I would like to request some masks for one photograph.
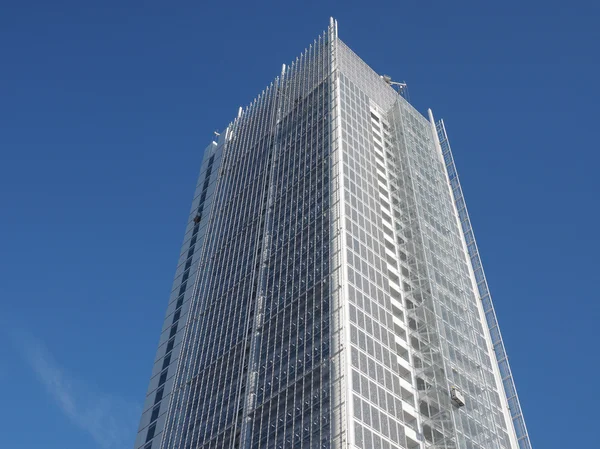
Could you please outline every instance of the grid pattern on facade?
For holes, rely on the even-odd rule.
[[[344,171],[347,267],[351,353],[354,425],[354,439],[356,446],[363,448],[391,448],[416,446],[416,442],[406,438],[404,425],[415,426],[416,418],[402,406],[402,392],[397,367],[389,282],[387,268],[378,181],[372,147],[370,99],[352,83],[342,71],[340,75],[341,117]],[[407,391],[405,399],[410,399]]]
[[[409,273],[403,284],[409,317],[414,368],[418,370],[417,387],[420,398],[419,408],[424,418],[423,432],[425,439],[438,447],[453,448],[510,448],[510,443],[501,407],[496,380],[494,376],[467,264],[441,161],[436,149],[430,122],[409,108],[400,99],[389,115],[393,140],[398,144],[395,155],[398,161],[394,168],[398,233],[405,242],[402,246],[410,256]],[[463,408],[453,407],[448,390],[457,387],[468,395],[468,405]]]
[[[330,228],[329,204],[330,188],[329,155],[329,57],[327,36],[323,36],[284,72],[280,86],[280,100],[272,185],[269,197],[267,231],[268,243],[265,248],[262,286],[258,299],[259,312],[255,328],[255,363],[250,373],[257,388],[248,396],[248,427],[252,448],[298,448],[303,447],[330,448],[330,381],[329,360],[330,352],[329,317],[330,309],[329,262]]]
[[[171,403],[172,414],[163,439],[163,447],[207,448],[218,447],[329,447],[329,313],[329,248],[330,244],[329,187],[329,49],[327,36],[322,36],[228,128],[223,150],[224,157],[208,232],[209,238],[202,258],[196,297],[188,327],[176,391]]]
[[[398,261],[402,267],[402,285],[406,308],[410,307],[411,347],[412,363],[422,374],[417,380],[421,400],[419,406],[424,423],[422,431],[426,441],[439,447],[510,447],[510,442],[499,396],[499,386],[493,372],[481,320],[471,282],[469,270],[462,246],[460,231],[453,213],[451,199],[444,177],[443,167],[435,149],[431,124],[404,99],[400,97],[349,49],[340,43],[342,57],[340,66],[359,87],[367,92],[376,110],[383,111],[392,129],[387,149],[389,171],[396,182],[392,185],[398,248]],[[449,389],[453,386],[461,388],[473,399],[469,411],[454,409],[449,399]]]
[[[205,153],[136,443],[135,449],[299,448],[450,449],[518,449],[531,449],[443,125],[426,119],[338,38],[334,19],[328,29],[235,119]],[[465,402],[457,405],[450,393],[455,389],[463,393]]]
[[[155,363],[136,442],[136,448],[141,447],[149,449],[158,447],[158,441],[162,435],[167,411],[181,349],[184,331],[187,320],[194,282],[198,271],[198,265],[205,239],[208,212],[211,207],[217,170],[220,160],[220,152],[215,151],[217,145],[214,141],[206,150],[204,159],[195,194],[172,290]]]
[[[201,261],[196,295],[191,310],[180,363],[176,388],[171,403],[172,411],[163,440],[163,448],[198,448],[229,447],[237,445],[242,420],[244,391],[247,385],[248,360],[256,294],[259,282],[258,274],[264,233],[266,200],[268,188],[275,118],[276,89],[271,85],[226,131],[221,167],[207,234],[208,238]]]
[[[389,148],[389,126],[377,111],[378,107],[375,103],[371,102],[371,127],[373,142],[374,167],[377,174],[384,237],[382,243],[385,247],[386,262],[392,305],[395,339],[395,346],[398,364],[396,368],[400,376],[403,410],[397,417],[405,426],[407,448],[418,447],[420,423],[417,411],[415,407],[414,373],[411,365],[407,324],[406,319],[407,314],[402,299],[401,277],[407,273],[406,266],[402,264],[406,259],[406,255],[398,251],[397,236],[394,228],[389,173],[386,167],[390,164],[389,151],[384,151],[384,147]]]
[[[496,358],[502,381],[507,401],[520,449],[532,449],[520,404],[514,383],[511,370],[502,339],[482,264],[470,221],[461,187],[443,120],[436,123],[436,127],[445,163],[465,241],[474,272],[478,292],[481,299]]]

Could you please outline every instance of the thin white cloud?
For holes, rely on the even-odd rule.
[[[15,340],[25,361],[29,364],[50,395],[67,418],[74,424],[88,433],[101,449],[128,449],[132,447],[141,408],[137,405],[109,394],[99,393],[95,391],[87,384],[70,376],[59,364],[41,341],[26,333],[19,333]]]

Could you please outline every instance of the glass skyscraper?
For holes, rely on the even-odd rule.
[[[527,449],[531,447],[453,161],[444,124],[417,112],[388,78],[378,75],[338,39],[337,24],[332,18],[329,29],[289,66],[284,66],[279,76],[206,148],[134,449],[282,448],[447,449]]]

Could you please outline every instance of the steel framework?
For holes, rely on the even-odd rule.
[[[443,119],[435,123],[445,163],[461,225],[477,283],[478,290],[487,322],[507,401],[520,449],[531,449],[531,445],[508,359],[498,324],[489,289],[468,213]]]

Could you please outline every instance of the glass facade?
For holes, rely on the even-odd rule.
[[[527,430],[514,432],[522,417],[507,361],[497,357],[499,333],[490,327],[490,299],[481,293],[479,258],[474,259],[469,246],[472,234],[464,223],[455,171],[443,123],[426,119],[337,38],[337,24],[332,20],[330,28],[276,78],[206,149],[136,442],[135,449],[266,448],[401,448],[528,449]]]

